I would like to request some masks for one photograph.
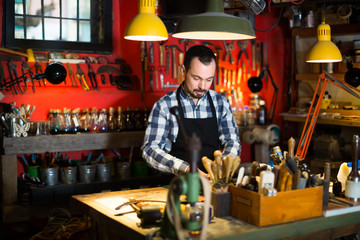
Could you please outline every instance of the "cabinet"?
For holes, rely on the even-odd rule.
[[[134,131],[132,132],[119,132],[97,133],[90,133],[71,135],[58,135],[38,136],[22,138],[1,138],[1,144],[0,167],[0,189],[2,217],[4,222],[9,222],[23,220],[30,216],[35,211],[41,211],[39,207],[31,209],[31,206],[22,206],[18,204],[17,161],[17,154],[39,153],[43,153],[47,151],[52,152],[88,150],[96,150],[116,148],[128,148],[131,146],[140,147],[143,141],[144,131]],[[154,176],[149,179],[131,179],[131,185],[143,183],[149,184],[154,183],[165,184],[169,183],[168,178]],[[60,192],[63,185],[44,187],[47,188],[54,188],[55,192],[57,188]],[[124,185],[127,183],[124,179]]]

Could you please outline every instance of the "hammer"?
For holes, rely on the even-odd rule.
[[[184,45],[185,53],[188,49],[188,45],[190,41],[192,43],[195,44],[199,43],[189,39],[180,39],[179,41],[179,45],[180,44],[184,42]]]
[[[179,52],[184,52],[176,45],[171,45],[169,46],[165,46],[166,50],[171,49],[172,49],[172,78],[177,78],[177,66],[176,61],[177,63],[176,58],[176,50],[181,51]]]

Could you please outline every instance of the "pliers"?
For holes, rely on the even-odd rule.
[[[15,94],[19,94],[19,92],[17,90],[16,85],[17,85],[19,90],[21,94],[24,94],[24,90],[21,87],[19,79],[17,75],[17,73],[16,69],[17,65],[11,61],[9,61],[8,66],[9,69],[11,82],[13,83],[13,86]]]
[[[239,64],[242,54],[244,53],[245,56],[248,63],[249,63],[249,58],[248,54],[246,50],[248,44],[247,40],[237,41],[239,48],[240,46],[240,52],[238,53],[237,60],[237,65]]]
[[[224,47],[226,51],[226,55],[224,57],[224,62],[228,61],[227,60],[228,55],[230,59],[230,64],[234,64],[234,59],[231,53],[231,49],[232,50],[234,49],[234,45],[232,44],[228,44],[224,41],[226,40],[223,40]]]
[[[25,62],[27,61],[23,62],[22,67],[22,72],[25,79],[26,74],[25,70],[29,74],[31,82],[32,82],[32,89],[33,93],[37,93],[36,92],[35,82],[33,78],[33,74],[27,62]],[[27,87],[26,82],[28,82],[24,79],[25,81],[25,85],[27,91]]]
[[[81,85],[83,89],[87,91],[90,90],[90,89],[86,81],[84,72],[81,69],[79,63],[77,63],[77,70],[76,75],[79,80]]]
[[[69,78],[70,78],[72,87],[77,87],[78,85],[76,80],[75,75],[73,71],[72,67],[70,63],[67,63],[68,72]]]
[[[43,73],[41,65],[39,62],[36,62],[35,65],[36,70],[36,74]],[[43,81],[43,84],[46,88],[46,83],[44,78],[42,81]],[[40,80],[39,82],[39,86],[41,86]]]
[[[95,90],[97,90],[98,86],[97,84],[96,77],[95,73],[93,72],[89,63],[88,61],[87,64],[89,69],[88,76],[90,79],[92,87]]]

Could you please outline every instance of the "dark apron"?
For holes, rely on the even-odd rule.
[[[178,87],[176,95],[179,107],[180,119],[182,120],[187,136],[192,136],[192,133],[196,133],[196,136],[200,138],[202,145],[200,157],[197,164],[198,168],[204,171],[205,170],[202,163],[201,158],[206,155],[208,158],[213,159],[214,157],[214,151],[219,149],[220,144],[218,132],[218,126],[216,116],[215,108],[212,100],[210,96],[209,92],[207,92],[207,97],[208,97],[212,113],[212,117],[203,119],[184,118],[184,114],[180,100],[180,90]],[[188,161],[186,151],[184,147],[184,140],[181,133],[179,128],[179,132],[177,137],[175,143],[172,144],[172,148],[170,154],[174,156],[183,160]]]

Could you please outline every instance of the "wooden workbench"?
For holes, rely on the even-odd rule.
[[[320,217],[298,221],[264,227],[258,227],[237,219],[231,217],[219,218],[214,218],[209,225],[207,239],[310,239],[332,239],[353,234],[360,232],[360,206],[356,206],[347,209],[346,213],[338,215],[337,210],[331,210],[334,216],[324,217]],[[139,220],[134,213],[121,216],[115,216],[118,212],[114,210],[114,206],[120,205],[123,202],[116,203],[117,200],[133,197],[139,199],[165,200],[167,195],[167,189],[163,188],[150,188],[143,189],[115,192],[98,193],[86,195],[81,195],[73,196],[70,201],[70,206],[87,214],[92,218],[93,224],[94,234],[92,234],[93,239],[150,239],[153,233],[160,228],[152,228],[144,229],[137,226]],[[110,203],[111,200],[115,200],[115,203]],[[105,235],[110,236],[106,238]]]

